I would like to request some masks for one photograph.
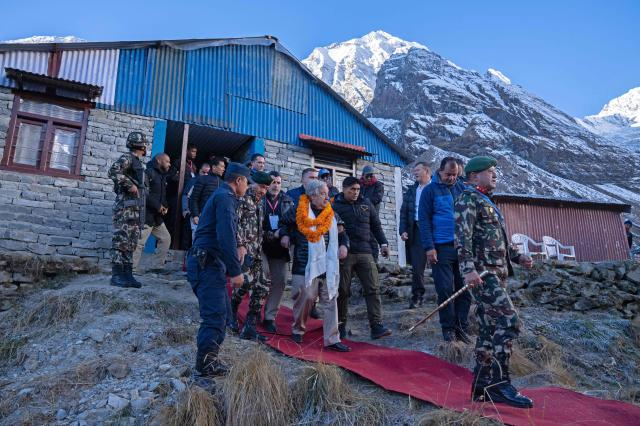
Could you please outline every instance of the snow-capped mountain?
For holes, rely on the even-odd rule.
[[[489,69],[485,75],[464,69],[423,46],[415,47],[383,32],[384,39],[395,39],[395,45],[404,47],[383,61],[375,78],[370,74],[376,69],[366,59],[375,55],[370,49],[370,40],[379,36],[379,31],[361,38],[316,49],[306,61],[314,73],[337,90],[395,142],[410,153],[435,165],[442,157],[452,154],[467,158],[482,154],[490,154],[500,159],[501,191],[606,200],[615,199],[640,206],[640,197],[635,195],[640,184],[640,155],[616,146],[608,139],[592,132],[570,116],[514,83],[500,71]],[[340,56],[345,62],[327,60],[330,52],[343,50],[357,52]],[[363,111],[366,99],[361,93],[373,89],[373,96]],[[367,79],[346,78],[344,73],[347,68],[351,76],[367,75]]]
[[[374,31],[362,37],[314,49],[310,55],[302,61],[311,71],[315,75],[329,85],[359,111],[364,111],[373,97],[376,81],[376,75],[383,63],[393,54],[406,52],[411,48],[428,49],[419,43],[408,42],[382,31]]]
[[[24,44],[52,43],[73,43],[86,42],[86,40],[74,36],[68,35],[70,36],[35,36],[24,38],[11,40],[1,41],[1,43]]]
[[[619,97],[615,98],[608,102],[598,114],[586,117],[577,121],[591,131],[600,135],[606,137],[619,145],[640,153],[640,87],[636,87]]]

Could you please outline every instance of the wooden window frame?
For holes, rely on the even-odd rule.
[[[15,91],[9,127],[6,138],[3,157],[0,163],[0,170],[5,170],[73,179],[85,180],[81,173],[82,160],[88,122],[89,110],[93,107],[93,103],[65,99],[39,94],[28,93]],[[44,136],[38,166],[32,166],[14,163],[14,158],[17,142],[19,126],[22,122],[44,126]],[[78,141],[75,159],[70,172],[49,167],[49,162],[51,158],[54,139],[54,133],[56,128],[67,130],[74,130],[78,132]],[[82,119],[78,122],[26,112],[19,111],[21,99],[30,100],[74,108],[82,110]]]

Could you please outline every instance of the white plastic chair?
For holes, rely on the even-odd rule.
[[[517,247],[519,253],[533,257],[538,257],[544,259],[546,259],[548,256],[543,243],[539,243],[535,241],[526,235],[517,233],[513,234],[511,239],[513,244]],[[531,247],[536,247],[540,249],[531,250]]]
[[[558,241],[552,237],[548,236],[543,236],[543,243],[549,258],[556,258],[561,261],[568,259],[576,260],[575,250],[575,246],[567,246],[563,245]],[[562,250],[569,251],[564,253],[563,254]]]

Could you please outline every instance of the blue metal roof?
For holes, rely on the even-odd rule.
[[[75,57],[83,58],[88,64],[96,49],[118,50],[117,69],[110,67],[109,75],[93,72],[91,79],[115,86],[112,102],[99,102],[98,107],[135,114],[202,125],[295,145],[303,145],[297,136],[301,133],[361,146],[373,154],[372,160],[395,165],[403,165],[407,156],[372,124],[323,82],[315,77],[294,57],[272,37],[265,38],[150,42],[95,43],[64,45],[55,45],[55,49],[84,50],[84,54],[67,55],[68,61]],[[11,55],[16,46],[0,45],[0,57],[5,47]],[[34,49],[32,45],[24,46],[24,50]],[[78,71],[80,76],[88,74]]]

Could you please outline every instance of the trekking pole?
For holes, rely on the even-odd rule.
[[[438,312],[449,304],[466,291],[472,286],[470,284],[466,284],[466,285],[456,292],[432,311],[425,317],[408,329],[408,333],[412,331],[417,327],[427,321]],[[480,278],[487,276],[490,272],[485,270],[480,274]]]

